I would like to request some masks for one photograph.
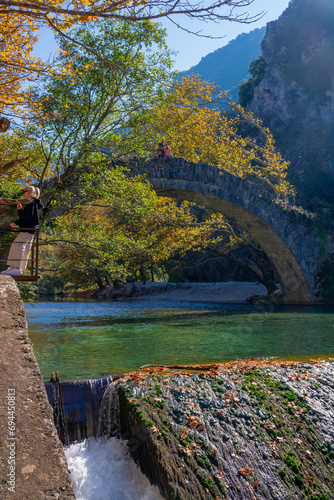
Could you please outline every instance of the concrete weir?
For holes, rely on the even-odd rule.
[[[64,500],[75,499],[71,478],[62,446],[53,421],[53,411],[48,401],[41,373],[34,355],[31,341],[28,336],[24,307],[16,282],[9,276],[0,276],[0,446],[0,500],[14,499],[41,500],[55,499]]]

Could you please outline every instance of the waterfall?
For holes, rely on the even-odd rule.
[[[97,437],[106,436],[107,438],[112,437],[120,437],[120,415],[119,398],[117,388],[113,382],[107,388],[103,395],[99,411],[99,420],[98,424]]]
[[[115,437],[108,439],[106,437],[98,438],[91,437],[79,443],[75,443],[65,448],[65,452],[68,465],[72,478],[76,500],[163,500],[157,486],[151,485],[148,478],[143,474],[130,456],[126,442]]]
[[[45,386],[49,401],[54,411],[54,421],[60,438],[63,444],[67,445],[76,441],[81,441],[86,438],[94,436],[101,435],[99,429],[103,428],[100,422],[100,406],[102,399],[108,406],[108,397],[103,399],[104,393],[108,390],[108,394],[114,392],[108,388],[113,387],[111,376],[96,379],[46,382]],[[110,431],[109,435],[114,435],[116,422],[112,422],[115,417],[108,415],[106,420],[110,421]]]
[[[56,382],[56,383],[45,384],[46,390],[48,396],[49,402],[53,408],[54,417],[54,421],[59,437],[63,443],[68,443],[69,439],[68,435],[65,415],[63,401],[61,396],[60,383]]]
[[[65,445],[65,453],[72,479],[77,500],[139,500],[163,500],[157,487],[150,484],[149,480],[140,470],[131,457],[126,442],[120,438],[120,421],[119,400],[117,388],[111,377],[98,379],[45,383],[50,403],[53,407],[56,427],[59,435]]]

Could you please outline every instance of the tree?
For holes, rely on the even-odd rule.
[[[21,16],[14,17],[7,7],[1,12],[0,23],[0,63],[1,67],[0,80],[0,114],[6,109],[7,114],[11,115],[18,106],[24,103],[24,98],[21,87],[23,81],[29,81],[37,69],[41,70],[41,61],[31,55],[33,46],[37,39],[36,34],[38,27],[38,23],[33,19],[27,19]]]
[[[38,29],[38,23],[32,19],[27,19],[21,16],[15,17],[4,8],[0,18],[0,65],[1,69],[0,76],[0,115],[5,111],[8,117],[14,116],[18,108],[23,105],[25,101],[24,92],[22,89],[23,82],[29,82],[38,72],[43,70],[43,63],[37,58],[33,57],[31,53],[33,46],[37,39],[36,32]],[[0,165],[0,177],[9,170],[9,169],[22,163],[26,158],[17,158],[13,159],[13,154],[9,158],[7,153],[7,163],[1,156]],[[10,121],[6,118],[2,117],[0,120],[0,132],[4,133],[9,129]],[[3,136],[0,141],[3,143]]]
[[[254,89],[261,82],[265,75],[266,64],[262,56],[258,56],[254,61],[252,61],[249,67],[249,71],[252,76],[251,78],[243,82],[239,86],[239,102],[242,107],[246,107],[252,100],[254,95]]]
[[[195,163],[201,161],[224,169],[235,175],[242,177],[253,175],[260,178],[276,196],[276,198],[285,200],[292,187],[286,180],[287,170],[289,163],[284,160],[276,149],[273,137],[269,130],[262,126],[261,121],[250,112],[246,112],[240,105],[233,103],[226,93],[219,92],[214,85],[201,81],[198,76],[193,75],[189,77],[184,77],[181,82],[176,82],[170,94],[163,105],[156,106],[145,115],[140,126],[146,131],[145,139],[147,151],[153,151],[158,141],[163,140],[171,145],[174,156],[184,158]],[[229,104],[231,111],[226,113],[213,106],[223,102]],[[253,131],[252,137],[242,133],[242,128],[246,123],[248,131]]]
[[[32,137],[27,137],[25,133],[20,129],[16,129],[10,134],[4,134],[0,136],[0,156],[4,164],[0,169],[0,186],[9,183],[14,182],[18,179],[26,183],[35,182],[48,177],[51,173],[51,169],[44,172],[44,157],[41,145],[37,139]],[[13,156],[19,158],[16,160],[10,160]]]
[[[98,164],[100,147],[109,145],[115,158],[124,151],[140,153],[137,147],[138,142],[134,136],[128,138],[125,132],[130,121],[148,107],[160,101],[173,80],[170,55],[164,41],[164,30],[159,26],[148,21],[136,24],[125,21],[101,21],[95,24],[94,30],[88,30],[85,26],[74,31],[74,37],[86,46],[94,48],[102,57],[97,59],[86,49],[63,38],[59,39],[60,47],[59,65],[71,67],[71,72],[59,77],[55,74],[48,78],[41,89],[35,88],[30,90],[32,124],[28,129],[30,136],[39,138],[45,159],[45,169],[53,168],[55,178],[48,190],[48,199],[44,212],[44,217],[48,215],[56,199],[60,202],[59,195],[76,182],[80,176],[95,160]],[[112,64],[105,64],[106,59]]]

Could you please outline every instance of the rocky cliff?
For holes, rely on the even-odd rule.
[[[247,107],[264,120],[265,125],[269,126],[274,135],[278,147],[286,159],[291,161],[290,178],[304,195],[299,199],[304,205],[310,202],[313,198],[318,197],[319,201],[313,200],[313,205],[322,202],[330,203],[334,195],[334,5],[332,0],[292,0],[279,19],[268,24],[265,36],[261,46],[265,69],[263,79],[254,87],[254,95]]]

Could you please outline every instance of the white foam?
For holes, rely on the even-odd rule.
[[[71,473],[75,494],[77,500],[163,500],[158,488],[151,485],[148,479],[130,457],[125,441],[113,437],[108,440],[104,438],[90,438],[82,442],[73,444],[65,448],[65,452],[69,469]]]

